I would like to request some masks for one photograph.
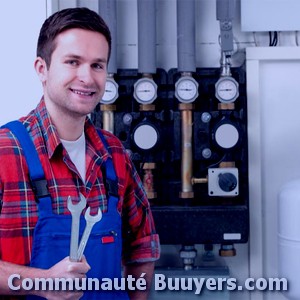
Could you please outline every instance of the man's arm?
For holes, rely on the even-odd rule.
[[[28,267],[7,262],[0,260],[0,295],[36,295],[44,297],[48,299],[78,299],[82,296],[82,292],[70,291],[72,292],[46,291],[30,291],[22,289],[22,285],[21,280],[22,279],[28,278],[34,281],[35,278],[73,278],[82,278],[86,277],[86,273],[90,268],[90,267],[84,257],[81,262],[71,262],[68,257],[66,257],[48,270],[41,269]],[[21,279],[18,278],[19,276],[10,277],[14,274],[19,275]],[[14,288],[19,288],[20,285],[20,289],[16,291]]]
[[[126,279],[128,275],[132,275],[136,279],[140,278],[141,274],[145,272],[145,276],[142,278],[145,278],[147,283],[146,287],[147,287],[145,291],[136,289],[135,291],[128,291],[129,293],[130,300],[145,300],[148,298],[149,292],[151,288],[151,283],[154,271],[154,262],[146,262],[144,263],[135,263],[129,264],[125,266],[124,275]]]

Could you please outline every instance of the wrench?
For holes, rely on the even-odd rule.
[[[99,222],[102,218],[102,212],[100,208],[99,207],[97,215],[92,216],[91,214],[90,216],[90,207],[88,207],[85,213],[86,226],[84,230],[83,235],[81,239],[77,254],[77,257],[79,261],[81,260],[83,253],[90,235],[92,229],[95,223]]]
[[[80,216],[82,211],[86,206],[86,198],[81,194],[80,193],[80,197],[81,201],[76,204],[73,204],[70,195],[68,198],[67,202],[67,206],[72,216],[71,238],[70,247],[70,260],[73,261],[78,261],[77,253],[79,236],[79,232]]]

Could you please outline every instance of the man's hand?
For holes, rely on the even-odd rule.
[[[64,278],[73,279],[77,278],[81,279],[86,278],[86,273],[91,269],[84,256],[81,261],[77,262],[70,261],[69,257],[66,257],[45,272],[46,274],[45,278]],[[50,300],[59,299],[78,299],[83,296],[83,292],[74,290],[75,291],[45,291],[40,295]]]
[[[86,273],[91,269],[84,256],[81,261],[77,262],[70,261],[69,257],[66,257],[56,264],[47,270],[23,266],[3,261],[0,260],[0,295],[36,295],[50,299],[63,299],[78,299],[83,296],[83,292],[79,291],[33,291],[23,290],[22,287],[21,280],[27,278],[33,281],[37,278],[53,279],[58,278],[74,279],[77,278],[81,279],[86,278]],[[13,274],[18,274],[21,279],[15,279],[14,284],[21,287],[21,289],[16,291],[10,289],[8,285],[8,278]]]
[[[70,261],[69,257],[67,257],[62,260],[46,271],[47,277],[48,278],[73,278],[71,279],[78,278],[86,278],[86,274],[90,269],[90,267],[86,260],[84,256],[83,256],[82,260],[78,262]]]

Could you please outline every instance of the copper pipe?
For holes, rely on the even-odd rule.
[[[112,133],[114,133],[114,112],[116,108],[115,105],[104,104],[100,106],[101,112],[102,110],[103,129],[108,131]]]
[[[194,176],[191,180],[191,181],[193,185],[196,184],[207,184],[208,182],[208,178],[194,178]]]
[[[181,183],[182,185],[180,194],[180,198],[193,198],[194,196],[193,188],[192,184],[193,164],[192,142],[193,124],[193,104],[189,104],[179,103],[179,109],[181,112],[181,148],[182,152],[181,169]]]

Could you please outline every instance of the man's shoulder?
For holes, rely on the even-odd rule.
[[[5,127],[1,127],[0,130],[0,148],[2,148],[6,146],[7,145],[15,145],[17,144],[17,140],[14,135],[11,131],[11,130]]]
[[[16,136],[11,130],[12,129],[7,128],[6,125],[7,123],[0,125],[0,147],[11,146],[19,146],[18,138]],[[27,117],[23,117],[15,121],[18,121],[23,125],[25,129],[29,132],[31,131],[31,128],[35,122],[33,122],[32,117],[28,116]]]
[[[101,133],[105,139],[107,143],[110,147],[114,146],[123,147],[123,145],[119,138],[117,136],[110,132],[106,130],[97,128],[97,131]]]

